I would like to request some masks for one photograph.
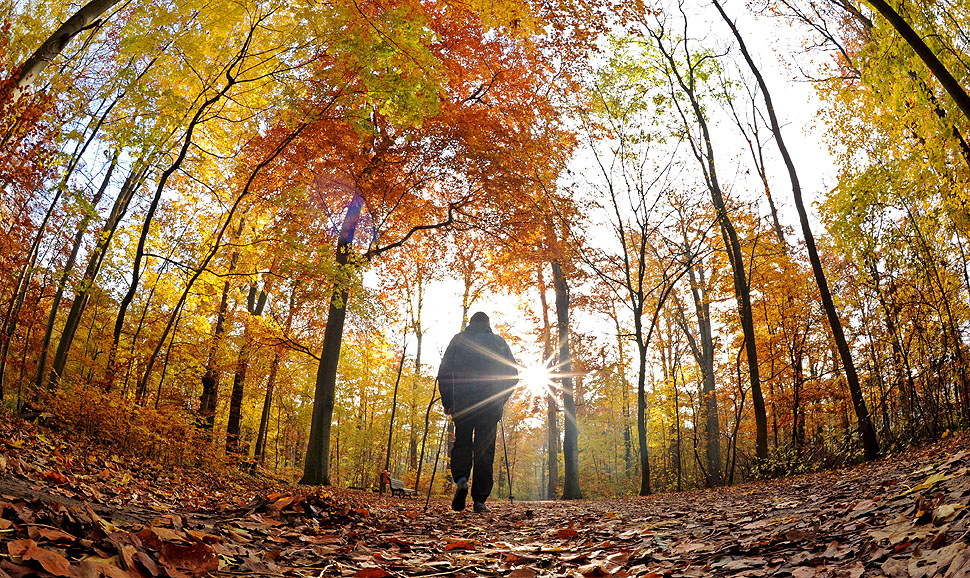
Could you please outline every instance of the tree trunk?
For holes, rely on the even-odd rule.
[[[257,466],[263,463],[265,456],[265,448],[268,436],[267,433],[268,429],[272,403],[281,357],[278,349],[274,354],[270,367],[266,388],[266,393],[262,410],[257,438],[254,450],[254,456],[250,468],[250,473],[255,474]]]
[[[39,391],[44,385],[44,377],[50,345],[60,303],[63,297],[63,293],[75,264],[85,234],[91,219],[91,214],[83,216],[73,241],[72,249],[58,283],[53,299],[46,329],[41,345],[41,350],[38,362],[35,384]],[[117,162],[118,154],[116,153],[111,162],[101,185],[91,202],[91,212],[95,210],[109,183]],[[75,298],[79,298],[80,294],[76,291]]]
[[[136,190],[140,187],[146,176],[150,163],[141,160],[131,171],[116,198],[112,209],[98,238],[98,242],[89,259],[87,267],[81,281],[78,285],[73,303],[64,324],[52,364],[51,374],[60,375],[65,367],[75,335],[95,281],[110,247],[115,231],[125,215]]]
[[[350,295],[349,288],[338,284],[332,291],[319,366],[317,373],[310,433],[304,467],[304,474],[299,483],[306,485],[330,485],[329,468],[329,454],[331,422],[335,400],[336,376],[348,300]],[[349,206],[341,227],[340,234],[336,247],[335,261],[338,267],[356,269],[357,265],[351,262],[352,245],[363,207],[363,200],[356,195]]]
[[[569,302],[568,287],[561,266],[556,260],[552,264],[556,302],[559,348],[559,370],[562,374],[562,387],[564,418],[564,438],[563,445],[564,467],[563,499],[582,499],[579,481],[578,444],[578,424],[576,420],[576,410],[571,373],[571,363],[569,339]]]
[[[417,430],[418,408],[418,391],[421,380],[421,361],[423,342],[422,316],[424,299],[424,281],[422,276],[418,278],[417,305],[412,319],[416,340],[416,350],[414,364],[414,382],[411,391],[409,426],[409,468],[415,471],[418,467],[418,439]]]
[[[647,408],[645,390],[647,349],[642,343],[638,343],[638,366],[637,389],[637,418],[638,444],[640,452],[641,472],[641,484],[639,492],[640,497],[652,494],[650,468],[646,426],[646,416]]]
[[[822,268],[802,197],[800,185],[792,159],[784,142],[766,83],[750,55],[738,30],[717,1],[713,1],[723,20],[727,23],[738,42],[745,60],[755,76],[764,98],[772,130],[788,171],[799,219],[816,282],[845,373],[862,437],[866,459],[871,460],[878,458],[879,449],[877,437],[867,409],[852,356]],[[882,0],[868,0],[889,20],[914,48],[921,52],[886,12],[890,12],[900,22],[907,27],[910,36],[914,36],[918,42],[923,43],[900,17]],[[954,79],[956,87],[962,95],[963,101],[954,96],[964,113],[970,120],[970,99]],[[924,50],[935,59],[924,43]],[[946,71],[937,60],[939,67]]]
[[[559,453],[559,433],[557,413],[557,406],[554,391],[551,386],[546,395],[547,409],[547,432],[546,457],[548,474],[545,487],[546,499],[554,499],[557,494],[559,479],[558,457]],[[548,316],[548,306],[545,289],[545,285],[541,264],[536,267],[543,324],[542,332],[543,348],[543,363],[548,364],[552,356],[551,337],[551,328]]]
[[[945,66],[918,34],[901,15],[884,0],[865,0],[880,13],[909,45],[934,75],[963,113],[966,118],[970,121],[970,97],[958,80],[954,78]]]
[[[18,88],[11,93],[11,100],[15,102],[22,94],[25,89],[31,85],[50,63],[66,46],[74,36],[83,31],[99,24],[98,18],[106,11],[119,2],[119,0],[91,0],[66,21],[49,37],[42,44],[31,56],[20,65],[19,69]]]
[[[734,287],[746,349],[756,425],[756,452],[759,460],[767,459],[768,453],[766,410],[760,382],[756,340],[748,281],[745,270],[744,259],[737,233],[729,216],[717,176],[712,140],[704,111],[694,91],[695,78],[684,79],[680,73],[675,60],[663,45],[662,37],[655,36],[656,43],[669,63],[679,85],[689,99],[695,119],[701,131],[702,145],[691,142],[694,154],[701,165],[720,229],[733,274]]]
[[[108,357],[108,375],[106,379],[106,388],[110,389],[114,379],[114,364],[127,310],[131,303],[137,290],[141,274],[141,264],[144,257],[147,239],[155,213],[168,180],[181,166],[192,143],[192,138],[195,130],[202,121],[203,116],[210,107],[221,99],[236,83],[235,78],[228,71],[226,75],[227,81],[224,87],[203,102],[188,124],[182,144],[175,159],[167,169],[161,174],[154,194],[145,217],[136,247],[132,273],[132,281],[128,290],[121,300],[115,323],[112,342]],[[235,64],[241,60],[244,53],[236,56]]]
[[[206,362],[206,370],[201,380],[202,388],[199,403],[199,425],[202,429],[211,433],[214,427],[214,421],[218,397],[221,374],[218,367],[217,355],[225,332],[225,324],[228,308],[228,302],[230,283],[227,279],[223,285],[220,303],[213,332],[212,340]],[[234,266],[230,265],[230,273]]]
[[[226,437],[226,455],[233,455],[239,453],[238,443],[240,431],[241,409],[244,393],[245,382],[253,348],[252,326],[253,318],[262,316],[267,299],[268,294],[272,289],[271,285],[272,281],[268,281],[258,293],[258,300],[255,286],[251,286],[247,305],[247,309],[250,315],[245,324],[234,377],[227,422]]]
[[[398,394],[401,376],[403,372],[403,368],[405,359],[406,344],[402,348],[402,352],[397,373],[393,392],[391,413],[388,430],[388,434],[386,451],[384,465],[384,470],[390,471],[390,463],[393,439],[394,425],[396,414]],[[382,494],[384,490],[384,476],[381,476],[380,489]]]
[[[721,463],[719,418],[714,371],[715,356],[710,306],[704,269],[700,267],[695,268],[690,266],[690,283],[700,339],[700,358],[696,360],[702,371],[703,377],[701,393],[703,397],[702,404],[703,418],[709,485],[714,486],[720,485],[722,480],[720,464]]]

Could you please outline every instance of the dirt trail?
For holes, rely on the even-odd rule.
[[[169,577],[202,576],[353,576],[375,578],[390,576],[583,576],[682,576],[877,577],[970,576],[969,517],[964,507],[970,499],[970,440],[965,437],[851,469],[723,489],[604,501],[490,503],[491,513],[451,512],[446,500],[433,500],[428,512],[419,499],[394,499],[360,491],[298,488],[145,463],[135,465],[96,447],[72,453],[70,445],[56,435],[26,424],[15,428],[8,423],[0,426],[0,576]]]

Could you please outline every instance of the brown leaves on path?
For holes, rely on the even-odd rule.
[[[0,475],[0,576],[62,576],[128,578],[173,578],[263,576],[382,578],[416,576],[484,576],[590,578],[725,576],[832,577],[954,577],[970,575],[970,517],[965,506],[970,500],[970,443],[964,438],[910,453],[906,459],[888,459],[853,469],[723,489],[605,501],[509,503],[493,499],[490,513],[451,512],[447,500],[434,501],[426,513],[421,500],[388,498],[360,491],[265,486],[244,478],[233,480],[187,470],[185,487],[166,480],[160,490],[151,464],[128,467],[112,459],[91,462],[71,454],[54,439],[38,443],[19,437],[12,445],[0,436],[0,455],[5,466]],[[108,487],[126,476],[144,499],[123,507],[112,502]],[[64,457],[58,464],[68,483],[46,478],[52,457],[26,450],[52,443]],[[64,496],[63,491],[80,492],[80,483],[102,499],[87,505]],[[234,485],[247,500],[211,497]],[[22,487],[31,490],[15,496],[7,490]],[[197,492],[200,499],[184,499]]]

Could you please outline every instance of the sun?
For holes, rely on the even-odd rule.
[[[519,366],[518,373],[521,387],[522,385],[526,392],[533,397],[545,397],[549,392],[551,388],[555,388],[554,377],[554,372],[547,361],[538,360],[534,362],[526,362]]]

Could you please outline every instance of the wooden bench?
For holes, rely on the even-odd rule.
[[[391,477],[386,471],[383,475],[385,484],[390,488],[391,494],[393,496],[406,497],[416,497],[417,493],[416,490],[410,488],[406,488],[402,480]]]
[[[417,493],[415,489],[406,488],[403,481],[395,478],[390,478],[389,482],[389,486],[391,490],[392,496],[397,495],[401,497],[416,497]]]

